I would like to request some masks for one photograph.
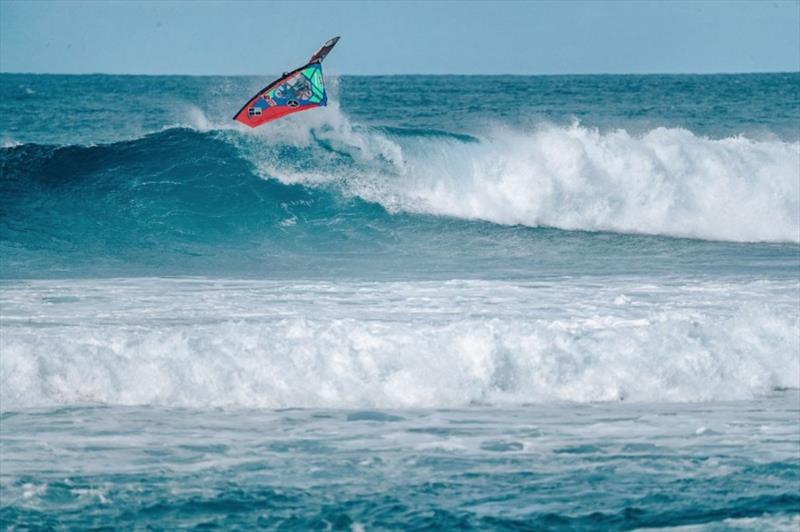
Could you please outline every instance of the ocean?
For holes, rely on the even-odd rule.
[[[796,530],[800,524],[800,73],[726,75],[454,76],[327,77],[330,105],[249,130],[230,118],[270,77],[0,75],[0,522],[6,529],[185,528],[580,530]]]

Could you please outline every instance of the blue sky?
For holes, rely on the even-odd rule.
[[[341,34],[342,40],[326,62],[328,70],[341,74],[448,74],[676,73],[800,71],[800,0],[635,2],[631,1],[439,2],[375,2],[145,1],[32,1],[0,0],[0,72],[191,74],[273,74],[300,64],[328,37]]]

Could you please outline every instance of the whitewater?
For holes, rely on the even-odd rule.
[[[327,171],[327,164],[298,170],[296,160],[287,166],[278,153],[249,144],[250,152],[259,154],[253,162],[262,177],[278,179],[282,182],[317,185],[340,182],[344,192],[379,204],[391,212],[403,211],[485,221],[498,224],[623,233],[637,233],[730,241],[800,242],[800,212],[797,170],[800,165],[800,142],[752,140],[742,136],[711,140],[680,128],[660,127],[635,136],[622,129],[603,132],[575,123],[569,126],[539,125],[532,132],[498,128],[477,139],[433,132],[413,138],[415,132],[391,131],[413,137],[397,141],[377,131],[354,127],[334,108],[322,130],[287,131],[286,127],[274,126],[262,134],[291,140],[289,146],[311,149],[320,144],[334,152],[336,159],[347,157],[357,163],[355,169]]]
[[[135,527],[207,526],[361,529],[411,527],[624,529],[671,526],[795,529],[799,518],[800,378],[800,74],[703,76],[435,76],[329,77],[330,106],[248,130],[229,117],[264,80],[230,77],[0,75],[0,451],[0,520],[32,527],[92,527],[124,520]],[[575,501],[588,482],[605,489]],[[71,103],[53,112],[51,94]]]

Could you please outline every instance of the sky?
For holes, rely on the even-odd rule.
[[[326,69],[338,74],[563,74],[606,73],[699,73],[800,71],[800,0],[622,1],[516,1],[374,2],[164,1],[0,0],[0,71],[42,73],[106,73],[224,75],[278,73],[302,64],[321,43],[337,34],[343,38],[326,62]]]

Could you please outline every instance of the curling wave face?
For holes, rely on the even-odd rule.
[[[750,140],[742,137],[714,140],[696,136],[687,130],[659,128],[637,137],[620,130],[603,133],[577,125],[569,127],[542,126],[529,133],[499,130],[484,138],[436,131],[355,126],[334,108],[326,114],[313,117],[318,123],[293,122],[254,136],[235,130],[172,128],[130,141],[94,146],[52,146],[25,144],[2,149],[2,247],[8,258],[6,276],[25,265],[41,264],[44,270],[70,271],[70,261],[97,265],[126,262],[174,264],[179,256],[215,256],[219,249],[247,249],[252,269],[258,269],[264,258],[317,252],[333,243],[336,249],[416,254],[431,248],[432,236],[453,230],[450,248],[441,248],[442,258],[489,230],[501,240],[518,240],[523,229],[542,228],[666,236],[734,242],[797,243],[800,239],[800,143]],[[521,240],[530,239],[533,247],[541,232],[529,231]],[[475,247],[474,254],[479,258],[485,250]]]

